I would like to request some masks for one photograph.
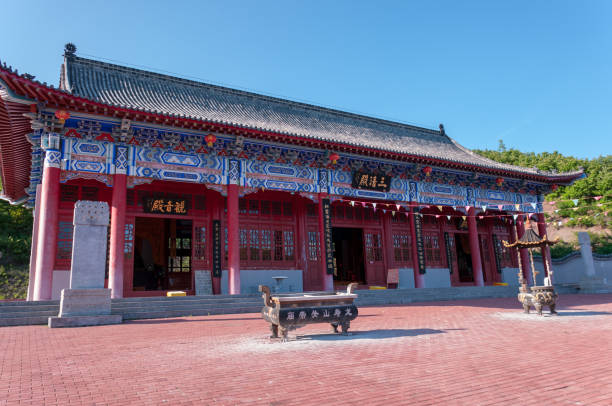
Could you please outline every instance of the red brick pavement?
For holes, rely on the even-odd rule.
[[[347,337],[329,335],[325,325],[313,325],[295,331],[289,343],[269,342],[267,324],[256,314],[134,321],[122,325],[53,330],[42,326],[10,327],[0,328],[0,405],[25,404],[236,405],[526,405],[612,405],[612,295],[567,295],[562,297],[559,317],[523,316],[515,299],[493,299],[431,303],[360,309],[360,315],[352,324],[353,336]]]

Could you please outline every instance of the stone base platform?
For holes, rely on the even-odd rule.
[[[63,289],[61,294],[60,309],[58,316],[49,317],[48,324],[49,328],[66,327],[74,327],[99,325],[118,324],[122,322],[123,315],[111,315],[111,289]]]
[[[122,323],[122,315],[101,315],[97,316],[68,316],[60,317],[56,316],[48,318],[48,328],[73,327],[103,325],[118,324]]]

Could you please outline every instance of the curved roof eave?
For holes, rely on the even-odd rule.
[[[162,122],[167,120],[187,124],[198,123],[206,125],[220,126],[236,130],[243,130],[265,136],[282,137],[288,137],[299,142],[312,142],[347,150],[356,149],[356,153],[361,151],[391,159],[414,161],[431,162],[435,165],[449,166],[470,171],[478,171],[518,178],[527,178],[545,183],[569,183],[585,175],[582,170],[557,174],[544,172],[537,170],[534,174],[530,169],[499,163],[476,154],[459,144],[448,136],[444,135],[456,147],[476,158],[483,163],[478,164],[449,159],[448,157],[401,153],[360,143],[342,142],[337,142],[304,134],[279,132],[273,129],[247,126],[242,124],[219,120],[154,111],[133,106],[129,107],[122,106],[115,103],[106,103],[72,94],[66,90],[58,89],[35,80],[22,76],[5,67],[0,67],[0,73],[4,73],[16,81],[27,82],[29,86],[33,86],[55,96],[56,103],[60,99],[64,104],[55,107],[91,113],[86,107],[92,107],[97,114],[104,115],[96,110],[98,108],[107,109],[125,116],[150,116]],[[20,103],[29,104],[39,101],[49,102],[51,100],[44,100],[38,92],[33,92],[31,100],[24,95],[20,95],[3,80],[9,96]],[[432,133],[438,133],[434,130],[422,129]],[[65,83],[69,83],[69,78],[65,77]]]

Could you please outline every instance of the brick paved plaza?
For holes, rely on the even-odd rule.
[[[561,298],[559,317],[523,316],[516,299],[489,299],[454,302],[419,303],[411,305],[360,309],[360,315],[353,323],[354,335],[347,337],[329,335],[325,325],[314,325],[292,332],[288,344],[268,341],[268,327],[258,314],[251,314],[134,321],[122,325],[66,329],[49,329],[44,326],[10,327],[0,328],[0,404],[110,404],[321,405],[387,405],[404,404],[427,405],[612,405],[612,295],[566,295]]]

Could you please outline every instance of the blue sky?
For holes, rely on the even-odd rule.
[[[0,60],[56,86],[65,42],[75,42],[80,56],[101,58],[194,79],[432,128],[443,122],[448,134],[466,147],[496,149],[501,138],[507,146],[526,151],[556,151],[583,158],[612,154],[612,1],[397,1],[174,1],[170,2],[142,1],[18,1],[4,3],[0,44]]]

